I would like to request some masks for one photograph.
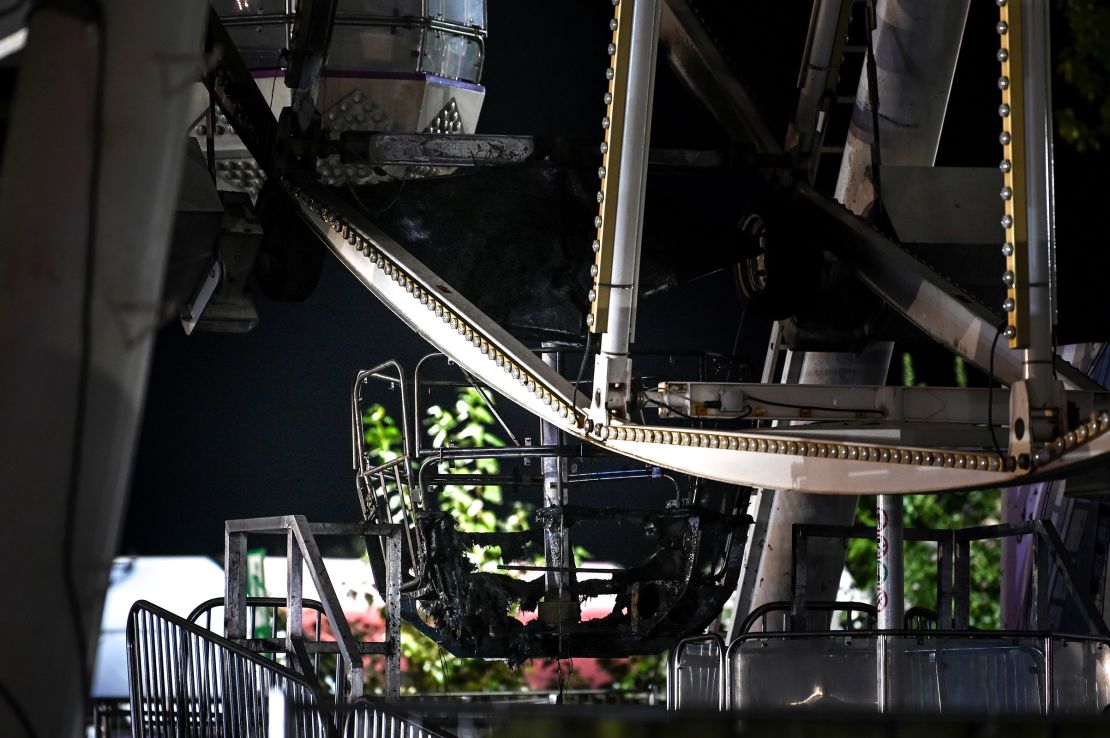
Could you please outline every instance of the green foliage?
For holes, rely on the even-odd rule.
[[[916,379],[912,357],[908,352],[904,352],[902,356],[902,382],[903,386],[916,386]]]
[[[478,659],[459,659],[448,653],[407,623],[402,623],[402,657],[405,662],[403,680],[405,689],[420,693],[434,693],[452,691],[495,691],[518,690],[522,687],[522,674],[517,670],[513,670],[503,661],[489,661]]]
[[[613,689],[641,692],[652,690],[658,691],[665,690],[666,676],[667,652],[635,656],[622,659],[598,659],[600,665],[613,676]]]
[[[929,495],[908,495],[904,497],[904,525],[908,528],[951,529],[996,524],[1001,518],[1001,491],[995,490]],[[970,611],[973,626],[984,629],[1000,628],[1001,547],[998,543],[985,542],[972,545],[972,585]],[[924,542],[906,542],[904,546],[905,605],[936,609],[937,553],[935,544]],[[856,588],[873,593],[876,583],[876,543],[874,539],[854,539],[849,541],[846,566]],[[860,498],[855,524],[876,527],[876,498],[865,496]],[[915,378],[912,356],[908,352],[902,354],[903,382],[905,386],[914,386]],[[954,367],[956,385],[967,387],[966,367],[961,358],[957,356]]]
[[[1102,150],[1110,137],[1110,40],[1110,7],[1102,0],[1056,0],[1056,6],[1063,16],[1065,41],[1059,45],[1057,72],[1068,98],[1074,99],[1075,105],[1061,107],[1055,111],[1058,134],[1079,151]]]
[[[999,523],[1001,496],[999,489],[973,492],[936,495],[908,495],[903,497],[905,527],[950,529]],[[970,613],[973,626],[982,629],[1000,628],[1001,549],[999,543],[973,544],[971,578],[972,582]],[[936,609],[937,553],[935,544],[923,542],[906,542],[905,547],[905,597],[907,607],[918,606]],[[866,592],[874,592],[876,577],[876,545],[874,539],[856,539],[849,542],[846,565],[855,585]],[[861,497],[856,518],[857,525],[876,526],[875,497]]]
[[[527,530],[530,508],[516,499],[506,504],[501,486],[460,484],[444,486],[440,492],[441,509],[451,514],[458,529],[468,532],[515,532]],[[452,409],[436,405],[428,408],[425,426],[435,448],[476,448],[504,446],[504,442],[487,428],[495,421],[486,404],[485,397],[472,387],[461,390]],[[473,475],[480,474],[497,475],[500,471],[500,461],[488,458],[451,463],[445,462],[438,467],[441,473]],[[470,559],[480,570],[489,571],[497,569],[500,562],[500,550],[495,547],[475,547],[470,553]]]
[[[455,658],[407,624],[402,624],[402,655],[405,662],[404,685],[407,690],[430,693],[445,691],[512,691],[525,689],[524,672],[507,667],[506,662]],[[518,500],[505,501],[501,486],[494,485],[458,484],[444,486],[439,492],[441,509],[451,514],[459,529],[470,532],[510,532],[527,530],[531,508]],[[451,407],[436,405],[428,408],[423,424],[434,448],[479,448],[504,446],[504,442],[488,429],[495,422],[483,395],[472,388],[464,388]],[[665,682],[666,653],[622,659],[599,660],[599,665],[613,677],[612,688],[632,690],[659,689]],[[362,415],[363,431],[371,461],[381,464],[398,458],[402,441],[400,429],[382,406],[376,404],[367,408]],[[438,469],[441,473],[473,475],[480,474],[496,475],[502,470],[496,458],[444,464]],[[469,558],[481,570],[496,570],[500,563],[500,550],[495,547],[474,547]],[[578,562],[589,558],[589,552],[575,545],[574,554]],[[576,684],[571,678],[567,686]]]
[[[379,464],[394,460],[401,454],[396,450],[401,444],[402,440],[401,431],[397,426],[395,422],[387,413],[384,407],[379,404],[375,404],[366,409],[362,414],[363,436],[371,460]]]
[[[968,388],[968,377],[966,365],[962,356],[958,355],[954,357],[954,370],[956,386],[962,388]]]

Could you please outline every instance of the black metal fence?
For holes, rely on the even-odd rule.
[[[139,600],[130,611],[127,628],[128,665],[131,693],[131,720],[134,738],[267,738],[273,710],[277,704],[281,714],[272,715],[279,724],[284,723],[289,738],[322,738],[331,732],[327,715],[319,707],[315,685],[300,675],[150,603]],[[283,706],[290,702],[304,706],[292,721]]]

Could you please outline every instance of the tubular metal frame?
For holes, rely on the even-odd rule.
[[[934,541],[938,545],[937,610],[937,631],[969,630],[970,592],[970,546],[972,542],[1031,535],[1033,544],[1033,591],[1031,607],[1031,623],[1034,630],[1040,627],[1041,604],[1039,595],[1043,571],[1043,555],[1050,555],[1059,575],[1063,577],[1071,594],[1076,598],[1091,633],[1101,637],[1110,638],[1110,631],[1090,601],[1077,586],[1078,578],[1071,563],[1063,553],[1067,550],[1050,520],[1033,520],[1015,525],[1005,524],[953,530],[920,529],[908,528],[904,530],[905,541]],[[807,604],[806,559],[808,538],[874,538],[875,530],[865,526],[795,525],[793,533],[792,569],[794,594],[790,630],[804,633]]]
[[[149,602],[137,601],[132,608],[126,625],[132,732],[135,738],[178,736],[220,735],[229,738],[262,738],[267,732],[270,692],[277,689],[286,698],[306,706],[298,720],[287,726],[289,738],[326,738],[332,730],[320,709],[318,688],[312,681],[267,659]]]
[[[350,698],[356,698],[363,693],[363,655],[372,654],[387,656],[385,698],[392,700],[398,699],[400,690],[400,647],[401,526],[363,523],[328,524],[307,522],[303,516],[278,517],[227,521],[225,525],[225,633],[229,641],[265,652],[273,651],[275,644],[262,639],[247,639],[246,555],[248,535],[278,535],[287,537],[288,590],[286,605],[289,617],[284,647],[286,652],[295,656],[298,668],[308,674],[311,670],[307,654],[321,652],[340,654],[344,670],[342,686],[337,683],[335,699],[337,708]],[[386,641],[377,643],[364,643],[355,638],[346,619],[339,599],[332,585],[315,539],[316,535],[363,537],[375,536],[387,539],[384,586],[376,582],[385,600],[387,615]],[[335,641],[304,642],[301,616],[303,612],[302,579],[305,563],[336,637]]]
[[[674,710],[681,709],[681,693],[678,672],[683,669],[682,658],[686,647],[696,644],[712,644],[716,646],[719,658],[718,675],[718,710],[726,710],[727,671],[724,667],[724,659],[727,648],[721,636],[714,633],[710,633],[686,638],[679,641],[672,650],[668,658],[668,668],[666,688],[666,706],[668,710]]]
[[[247,650],[275,659],[278,654],[286,655],[284,641],[277,640],[277,611],[287,607],[287,598],[275,597],[248,597],[246,602],[248,615],[248,622],[252,630],[257,629],[257,614],[260,609],[270,609],[269,623],[271,630],[270,638],[258,638],[252,633],[250,637],[251,643]],[[214,609],[225,607],[225,601],[223,596],[204,601],[194,608],[186,618],[190,622],[199,625],[202,618],[206,621],[202,627],[211,630]],[[303,609],[314,611],[317,615],[314,631],[309,641],[321,642],[323,620],[327,616],[323,606],[319,601],[305,598],[302,602]],[[313,669],[319,676],[321,652],[312,653]],[[259,651],[257,643],[273,644],[273,651]],[[337,666],[337,674],[343,674],[343,669],[340,654],[335,654],[339,659]]]

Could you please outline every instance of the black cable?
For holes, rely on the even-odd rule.
[[[576,405],[579,386],[583,377],[585,369],[590,353],[590,349],[592,337],[592,333],[587,329],[583,353],[578,372],[574,385],[574,390],[572,394],[572,404]]]
[[[876,409],[850,408],[842,408],[796,404],[781,402],[764,400],[747,393],[747,398],[761,404],[803,410],[812,410],[828,412],[839,412],[857,414],[870,414],[880,416],[885,416],[884,411]]]
[[[643,402],[664,409],[673,414],[686,419],[694,421],[698,421],[702,419],[693,417],[664,402],[650,398],[645,396]]]
[[[91,674],[86,633],[73,563],[77,507],[81,487],[83,447],[88,409],[93,333],[93,306],[95,283],[96,234],[98,225],[99,187],[102,163],[104,94],[107,44],[104,14],[98,1],[90,4],[99,33],[97,45],[97,70],[94,94],[92,157],[89,176],[89,190],[85,248],[85,277],[82,288],[82,313],[80,331],[80,359],[69,477],[65,504],[62,561],[64,585],[76,643],[79,669],[82,711],[83,715],[91,687]]]
[[[665,409],[669,412],[686,419],[697,422],[702,422],[707,419],[691,416],[664,402],[645,396],[643,402]],[[747,406],[744,413],[728,420],[737,420],[744,419],[750,416],[752,412],[752,408]]]
[[[1003,456],[995,434],[995,426],[993,422],[993,397],[994,375],[994,365],[995,353],[999,337],[1002,335],[1004,328],[1000,326],[996,329],[996,334],[992,342],[989,360],[988,383],[988,430],[990,434],[993,447],[1001,460]]]
[[[449,695],[448,686],[448,673],[442,646],[437,644],[441,666],[441,670],[443,681],[443,693],[445,697]]]

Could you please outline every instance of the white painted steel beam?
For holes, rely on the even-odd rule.
[[[621,423],[595,424],[586,418],[587,397],[572,398],[573,386],[357,212],[341,212],[326,189],[307,181],[290,184],[306,219],[357,278],[418,333],[483,382],[537,416],[576,437],[651,464],[729,483],[780,489],[840,494],[935,491],[1007,484],[1012,478],[1004,460],[992,455],[874,443],[818,441],[763,432],[732,432]]]

